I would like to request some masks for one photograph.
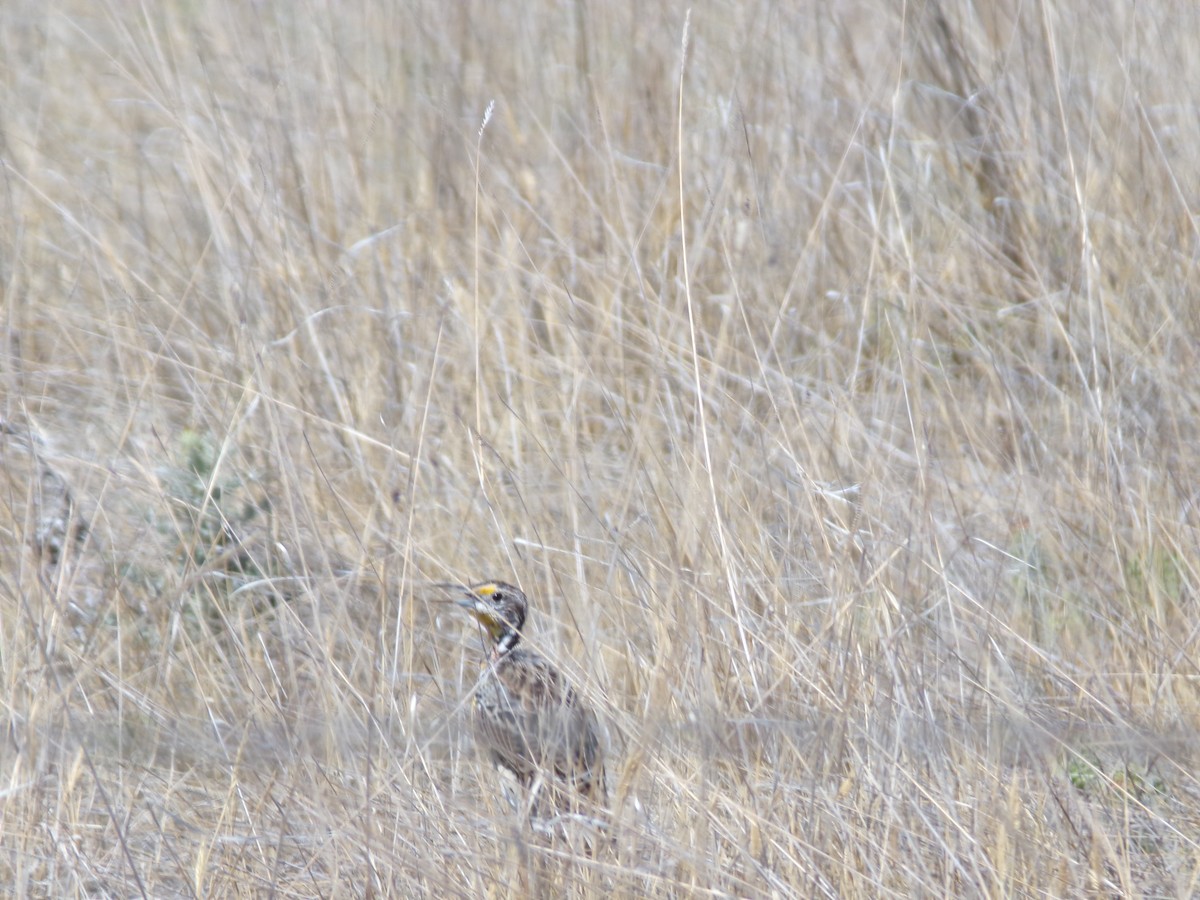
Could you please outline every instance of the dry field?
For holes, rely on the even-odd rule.
[[[0,9],[0,882],[15,896],[200,897],[861,897],[1192,896],[1200,892],[1200,392],[1198,10],[1191,2],[867,0],[701,3],[404,3],[9,0]],[[535,833],[509,807],[471,741],[466,709],[481,657],[478,635],[433,583],[487,578],[519,582],[534,600],[529,642],[568,671],[605,723],[612,808],[607,840],[592,849]]]

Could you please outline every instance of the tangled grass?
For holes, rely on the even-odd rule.
[[[862,896],[1194,896],[1200,879],[1198,458],[1197,109],[1196,11],[1165,2],[920,3],[715,3],[684,10],[635,4],[13,3],[0,8],[0,417],[0,679],[2,694],[0,881],[22,896]],[[613,803],[609,845],[591,854],[532,833],[504,803],[463,727],[480,648],[428,585],[488,577],[518,581],[534,600],[529,641],[566,670],[606,723]]]

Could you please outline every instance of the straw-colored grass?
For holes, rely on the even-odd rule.
[[[1195,201],[1200,197],[1199,18],[1186,2],[740,2],[696,5],[589,3],[101,3],[13,0],[0,7],[0,716],[0,883],[18,896],[1193,896],[1200,888],[1199,314]],[[466,712],[480,657],[477,633],[432,583],[491,577],[519,582],[534,601],[528,641],[564,668],[606,723],[612,838],[590,854],[522,826],[472,747]]]

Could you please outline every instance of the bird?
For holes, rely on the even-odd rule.
[[[503,581],[488,581],[457,589],[462,593],[456,602],[479,622],[491,646],[474,697],[473,725],[476,740],[498,767],[509,770],[526,793],[530,813],[589,813],[601,811],[607,803],[604,756],[597,718],[562,674],[544,657],[520,645],[529,610],[527,596],[518,588]]]

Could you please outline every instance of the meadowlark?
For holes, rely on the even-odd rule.
[[[476,738],[495,763],[511,772],[525,791],[531,810],[560,812],[602,808],[607,802],[603,753],[596,718],[561,673],[539,654],[519,646],[529,610],[524,592],[508,583],[489,581],[466,588],[457,603],[469,611],[481,625],[492,647],[476,690],[473,719]]]

